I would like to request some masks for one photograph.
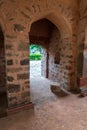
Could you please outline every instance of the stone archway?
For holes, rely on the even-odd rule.
[[[60,49],[61,49],[61,61],[60,70],[62,73],[61,77],[62,81],[60,82],[61,86],[61,87],[65,87],[67,89],[72,90],[76,88],[72,87],[73,83],[74,85],[73,80],[71,84],[71,79],[70,74],[73,73],[74,69],[72,72],[72,67],[73,67],[69,61],[69,59],[74,60],[70,58],[73,58],[72,45],[72,38],[71,36],[72,32],[70,28],[70,26],[68,26],[66,21],[61,17],[61,15],[59,16],[55,14],[57,13],[50,13],[52,14],[47,14],[46,17],[49,21],[53,22],[59,30],[61,35],[61,45],[62,45]],[[35,18],[34,21],[35,23]],[[36,19],[37,21],[37,18]],[[64,73],[66,74],[63,74]]]
[[[0,11],[3,16],[5,16],[6,24],[5,34],[6,58],[6,68],[7,72],[6,74],[12,78],[14,79],[10,82],[6,77],[7,83],[7,88],[8,104],[8,108],[9,108],[8,112],[15,107],[23,106],[29,105],[27,104],[31,105],[30,101],[29,80],[29,37],[28,32],[30,32],[31,24],[36,21],[40,19],[45,18],[54,23],[59,30],[61,34],[61,46],[62,44],[61,51],[61,65],[62,77],[61,86],[66,88],[67,89],[71,90],[76,89],[76,48],[76,40],[73,40],[73,36],[74,38],[76,34],[75,30],[76,24],[76,20],[74,16],[77,12],[76,8],[76,4],[73,3],[73,0],[71,2],[67,0],[67,4],[65,1],[60,1],[56,0],[56,1],[51,0],[49,3],[49,0],[45,1],[37,1],[33,0],[29,1],[21,0],[23,1],[9,1],[9,7],[8,9],[7,3],[7,2],[1,6]],[[13,47],[7,49],[8,46]],[[70,4],[71,5],[73,6],[71,8]],[[5,5],[7,8],[4,8]],[[72,11],[74,12],[72,15]],[[16,8],[16,13],[15,11]],[[8,14],[10,15],[5,15]]]

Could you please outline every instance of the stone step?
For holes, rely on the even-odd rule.
[[[52,87],[50,87],[52,92],[59,96],[64,97],[62,96],[66,96],[70,94],[70,92],[69,92],[64,88],[61,87],[59,83],[53,82],[52,82],[50,86]]]

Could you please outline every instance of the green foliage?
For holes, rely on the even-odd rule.
[[[30,47],[30,53],[37,53],[37,52],[41,53],[41,47],[37,45],[32,44]]]
[[[41,54],[36,53],[38,54],[32,54],[31,52],[30,56],[30,60],[41,60]]]
[[[30,60],[41,60],[41,47],[37,45],[32,44],[30,47]]]

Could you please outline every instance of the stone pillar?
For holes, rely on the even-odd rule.
[[[62,44],[60,46],[60,51],[61,49],[60,54],[60,64],[59,69],[60,73],[59,77],[60,75],[60,80],[59,81],[62,87],[63,87],[70,91],[74,90],[74,79],[73,78],[75,74],[74,73],[74,60],[73,49],[74,47],[72,41],[70,37],[66,36],[67,37],[63,37],[61,41],[62,41]]]
[[[32,103],[30,101],[30,89],[29,72],[29,44],[28,33],[26,34],[25,35],[22,31],[18,36],[16,33],[12,34],[6,34],[5,38],[6,50],[6,62],[7,78],[7,88],[8,104],[8,114],[11,113],[12,113],[21,109],[28,108],[26,107],[31,107],[32,105]]]
[[[85,50],[87,47],[86,42],[87,44],[87,35],[86,37],[87,33],[87,29],[86,31],[87,27],[87,11],[85,11],[87,7],[87,1],[81,0],[80,2],[79,9],[80,13],[79,11],[80,15],[79,14],[80,18],[79,16],[78,29],[78,57],[77,62],[78,60],[77,69],[77,73],[79,78],[81,78],[85,76],[86,76],[84,72],[84,69],[86,69],[85,66],[86,68],[85,64],[86,66],[86,50]]]
[[[70,48],[71,50],[71,59],[69,59],[70,65],[71,63],[71,68],[70,72],[69,76],[70,74],[70,82],[71,86],[70,84],[70,90],[75,92],[79,92],[80,91],[78,85],[78,74],[77,70],[78,68],[77,66],[78,62],[77,61],[78,57],[77,59],[78,55],[78,50],[79,50],[77,42],[78,42],[78,33],[77,35],[78,30],[78,26],[79,14],[79,9],[78,11],[79,6],[78,8],[72,10],[73,12],[71,23],[72,25],[72,29],[71,44]]]

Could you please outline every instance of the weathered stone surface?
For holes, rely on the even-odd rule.
[[[51,91],[57,95],[61,97],[63,97],[69,95],[69,92],[67,91],[63,88],[61,88],[59,84],[54,84],[56,83],[52,84],[51,85]]]
[[[7,88],[8,86],[8,92],[11,93],[15,93],[20,91],[20,85],[16,84],[8,84]]]
[[[11,76],[7,76],[7,80],[10,82],[11,82],[15,79]]]
[[[46,50],[48,45],[49,49],[49,54],[47,54],[47,51],[43,56],[42,67],[43,75],[47,74],[48,77],[53,80],[61,83],[61,85],[65,86],[65,87],[69,85],[69,78],[70,80],[72,75],[68,75],[68,73],[73,73],[74,69],[75,63],[74,65],[76,59],[75,55],[73,51],[77,48],[81,49],[82,53],[83,53],[83,47],[82,49],[85,40],[85,30],[87,23],[86,16],[87,11],[86,7],[87,6],[82,4],[85,3],[87,2],[82,2],[82,0],[79,2],[79,4],[81,7],[78,7],[81,9],[78,9],[77,1],[73,1],[66,0],[66,2],[62,0],[53,0],[55,1],[49,0],[39,0],[35,1],[31,0],[19,1],[18,6],[17,5],[18,0],[8,0],[5,2],[2,1],[4,0],[0,0],[0,25],[3,26],[3,31],[5,38],[5,49],[6,55],[5,57],[7,61],[6,67],[7,69],[7,75],[9,76],[10,75],[11,77],[5,77],[8,81],[12,82],[14,78],[14,83],[12,88],[17,88],[16,87],[17,85],[14,86],[14,84],[19,83],[18,87],[19,86],[24,87],[28,86],[28,82],[25,83],[26,79],[30,78],[28,72],[29,68],[28,49],[29,49],[28,44],[28,32],[31,31],[31,23],[40,19],[46,16],[47,16],[47,19],[51,20],[57,25],[59,25],[59,30],[58,32],[58,28],[53,30],[54,26],[55,25],[49,27],[50,29],[46,28],[42,26],[41,29],[46,31],[46,37],[47,35],[47,30],[48,30],[50,38],[48,41],[44,40],[45,41],[43,45],[45,44]],[[60,54],[60,64],[58,67],[57,63],[55,66],[54,60],[55,52],[57,52],[57,50]],[[80,19],[79,30],[78,27],[78,23],[77,14],[78,16],[80,12]],[[38,34],[38,31],[39,27],[38,25],[38,29],[33,31],[36,31],[37,35],[40,36],[42,35],[44,37],[45,34]],[[81,38],[78,42],[79,45],[77,45],[77,41],[78,37],[80,38]],[[3,78],[4,76],[4,72],[0,72]],[[39,38],[40,45],[42,45],[43,40],[42,42]],[[68,62],[71,67],[71,68],[67,66]],[[14,54],[15,50],[18,53]],[[10,89],[9,90],[13,92],[13,89]],[[57,13],[59,14],[57,20]],[[84,8],[80,5],[80,2]],[[51,11],[53,12],[51,16]],[[36,43],[38,43],[36,38]],[[20,104],[20,101],[17,102]],[[48,61],[48,65],[47,67],[47,63]],[[12,73],[16,74],[12,75]],[[16,11],[15,9],[16,6]],[[80,32],[79,36],[78,35]],[[21,93],[20,96],[21,98]]]
[[[30,19],[31,19],[30,16],[25,13],[26,12],[21,11],[21,13],[25,18]]]
[[[10,44],[6,44],[6,49],[11,50],[13,50],[13,46]]]
[[[9,18],[9,22],[10,21],[14,20],[14,18]]]
[[[70,66],[66,66],[67,71],[68,70],[71,70],[72,67]]]
[[[7,68],[7,72],[16,73],[17,72],[21,72],[23,69],[20,67],[16,68],[12,67],[13,68]]]
[[[21,80],[28,79],[29,79],[29,73],[24,73],[22,74],[17,74],[17,78],[18,80],[23,79]]]
[[[31,12],[31,11],[30,7],[26,6],[25,5],[25,9],[30,12]]]
[[[6,34],[6,38],[13,39],[17,38],[17,36],[11,35]]]
[[[7,60],[7,65],[13,65],[13,60]]]
[[[17,1],[15,0],[9,0],[14,3],[15,2]]]
[[[70,58],[74,57],[72,55],[67,55],[66,57]]]
[[[4,3],[5,2],[0,2],[0,8]]]
[[[29,71],[29,65],[27,68],[26,66],[24,70],[26,71]]]
[[[15,97],[10,97],[8,98],[9,104],[9,106],[12,107],[17,105],[17,98]]]
[[[22,25],[18,24],[14,24],[14,29],[15,33],[17,31],[24,31],[25,29],[26,28]]]
[[[24,88],[29,89],[30,85],[29,87],[29,84],[24,86],[26,87]]]
[[[23,43],[21,40],[18,44],[18,50],[21,51],[27,51],[29,48],[29,43]]]
[[[25,60],[21,60],[20,63],[22,65],[29,65],[29,59],[23,59]]]
[[[23,92],[21,96],[23,97],[21,98],[27,98],[25,97],[29,96],[29,92]]]
[[[13,57],[14,56],[18,57],[19,55],[20,54],[10,53],[5,54],[9,57]],[[10,50],[10,49],[9,48],[9,50]]]
[[[71,43],[69,42],[69,38],[67,37],[63,39],[64,41],[63,40],[61,44],[61,40],[60,33],[57,31],[59,31],[55,26],[51,36],[49,47],[49,55],[48,55],[46,50],[44,49],[42,59],[42,74],[46,76],[46,74],[48,74],[48,78],[53,81],[60,83],[60,86],[63,87],[68,88],[68,85],[70,88],[69,83],[70,85],[69,77],[70,79],[71,75],[69,75],[69,71],[71,74],[71,72],[73,73],[72,69],[73,71],[72,67],[74,63],[73,56],[71,49],[72,49],[71,47]],[[48,64],[46,62],[48,59]],[[48,66],[48,69],[47,67]],[[74,74],[75,76],[75,73]]]
[[[25,84],[29,84],[30,82],[29,81],[25,81]]]

